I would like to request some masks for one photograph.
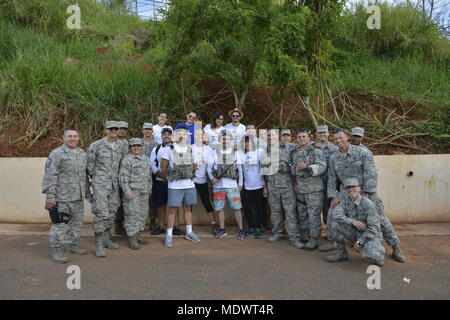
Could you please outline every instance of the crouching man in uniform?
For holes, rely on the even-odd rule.
[[[333,212],[333,221],[331,227],[331,231],[336,242],[337,246],[337,254],[325,258],[329,262],[349,261],[348,255],[345,246],[345,238],[355,244],[352,247],[359,252],[362,247],[362,256],[380,267],[384,265],[385,250],[381,243],[382,236],[380,224],[380,217],[377,211],[376,205],[369,199],[361,195],[361,189],[356,178],[350,178],[343,181],[343,185],[346,195],[343,196],[341,201],[335,208]]]
[[[59,263],[66,263],[70,260],[64,255],[62,246],[66,241],[70,243],[70,252],[75,254],[84,255],[87,251],[79,247],[80,233],[83,225],[84,205],[84,196],[87,189],[87,182],[86,173],[87,159],[86,154],[78,145],[80,140],[78,132],[73,129],[65,130],[63,138],[64,144],[51,152],[45,164],[45,172],[42,185],[42,193],[46,194],[46,200],[45,207],[50,213],[52,224],[49,236],[49,245],[53,249],[52,256],[52,260]]]
[[[148,242],[140,236],[140,232],[144,231],[145,223],[149,208],[149,198],[152,188],[152,178],[150,166],[150,162],[147,156],[142,154],[142,140],[138,138],[133,138],[129,140],[130,153],[126,155],[121,164],[119,175],[119,182],[120,186],[123,191],[124,217],[124,225],[130,244],[132,250],[140,249],[140,244],[146,245]]]

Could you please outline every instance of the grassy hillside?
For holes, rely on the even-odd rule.
[[[203,85],[184,87],[182,78],[177,92],[167,93],[174,95],[163,104],[157,105],[156,93],[163,74],[158,66],[165,53],[164,42],[159,40],[160,25],[155,22],[140,20],[123,11],[110,9],[93,0],[80,0],[82,30],[68,30],[65,26],[68,15],[66,9],[69,2],[46,0],[5,0],[0,7],[0,143],[0,156],[17,155],[42,155],[59,143],[58,138],[63,127],[71,126],[80,128],[86,144],[100,136],[105,119],[122,119],[131,123],[131,135],[138,135],[143,121],[155,121],[158,111],[167,110],[174,121],[184,118],[183,107],[194,107],[207,122],[211,113],[218,109],[227,110],[233,107],[233,99],[229,97],[213,104],[205,104],[220,92],[216,86]],[[386,24],[383,34],[372,33],[361,27],[365,22],[361,9],[344,14],[339,35],[333,42],[333,94],[337,96],[343,92],[359,101],[357,108],[370,104],[386,103],[385,107],[393,110],[401,106],[391,103],[398,100],[411,107],[401,126],[402,130],[423,134],[414,138],[422,150],[403,149],[409,152],[449,152],[450,73],[450,47],[448,39],[441,39],[432,25],[407,29],[407,22],[417,17],[407,17],[411,9],[399,8],[397,13],[386,7],[387,12],[398,20]],[[252,88],[246,103],[247,120],[255,120],[263,127],[278,125],[268,116],[271,111],[266,94],[259,91],[264,84]],[[300,111],[290,124],[291,128],[312,124]],[[369,128],[378,125],[356,117],[351,124],[362,124]],[[182,108],[172,108],[174,98]],[[389,133],[382,130],[377,133],[381,137]],[[190,93],[184,101],[186,91]],[[384,122],[389,113],[383,115]]]

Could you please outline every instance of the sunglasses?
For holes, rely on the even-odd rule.
[[[113,131],[117,131],[120,129],[117,127],[111,127],[113,128],[108,128],[108,130]]]
[[[125,127],[121,127],[119,129],[123,130],[127,130],[129,129]]]
[[[233,115],[230,117],[235,118],[240,118],[240,115]]]

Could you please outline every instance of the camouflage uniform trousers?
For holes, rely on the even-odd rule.
[[[58,207],[60,211],[70,214],[71,218],[68,224],[62,223],[52,224],[51,229],[49,235],[49,246],[52,248],[56,248],[61,247],[64,243],[69,243],[74,245],[79,244],[81,230],[83,225],[84,207],[84,200],[79,200],[75,201],[63,202],[58,202]]]
[[[388,245],[393,246],[400,243],[400,241],[390,220],[385,216],[384,211],[384,206],[382,201],[377,194],[378,193],[372,193],[369,195],[369,199],[374,202],[377,208],[377,210],[380,216],[380,223],[381,229],[383,236],[384,239]]]
[[[268,189],[268,200],[271,210],[272,216],[274,223],[272,231],[274,235],[282,235],[283,230],[284,218],[286,221],[286,227],[289,238],[292,241],[299,238],[298,227],[298,223],[296,209],[296,195],[293,187],[291,188],[283,188],[271,186],[269,182]]]
[[[319,238],[321,234],[321,215],[323,203],[323,191],[317,191],[319,192],[303,193],[297,193],[297,211],[298,215],[299,229],[309,229],[309,233],[311,237],[315,238]]]
[[[382,201],[378,196],[377,193],[371,193],[368,198],[375,203],[377,210],[380,216],[380,223],[382,234],[384,239],[388,245],[393,246],[401,242],[396,234],[396,233],[392,224],[388,218],[384,214],[384,207]],[[327,223],[327,236],[328,240],[332,241],[333,239],[332,227],[333,217],[333,209],[331,206],[328,212]],[[337,196],[340,198],[340,195]]]
[[[342,242],[346,239],[354,243],[361,237],[362,233],[353,226],[345,223],[339,223],[335,221],[332,224],[332,229],[333,237],[337,242]],[[375,238],[367,241],[362,247],[363,250],[362,253],[363,258],[379,261],[383,261],[385,256],[385,248],[382,246],[380,238]]]
[[[131,236],[137,233],[144,231],[145,223],[149,210],[149,194],[147,193],[132,192],[133,199],[129,200],[124,198],[123,203],[125,216],[124,225],[127,235],[127,236]]]
[[[101,188],[94,188],[93,193],[92,211],[95,216],[92,223],[93,229],[95,233],[105,232],[106,229],[111,229],[113,225],[114,219],[121,202],[119,191],[119,189],[114,189],[114,188],[110,190]]]

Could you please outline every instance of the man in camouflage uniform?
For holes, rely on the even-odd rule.
[[[323,194],[323,204],[322,213],[323,221],[326,226],[327,223],[327,216],[330,206],[332,200],[328,198],[327,194],[328,172],[329,160],[332,154],[338,151],[338,147],[332,143],[328,141],[329,137],[328,125],[321,125],[316,127],[316,141],[312,143],[315,147],[321,150],[327,165],[325,172],[321,174],[321,178],[323,182],[324,187]]]
[[[321,222],[320,215],[322,210],[323,192],[324,186],[320,176],[326,169],[326,163],[321,150],[312,145],[310,139],[310,132],[306,130],[299,130],[297,137],[298,145],[297,149],[292,154],[292,173],[296,178],[297,209],[298,215],[298,221],[301,233],[307,233],[309,228],[309,239],[304,248],[307,250],[314,250],[317,246],[321,231]]]
[[[350,178],[343,181],[343,185],[346,195],[342,196],[340,203],[337,205],[333,212],[333,218],[332,227],[333,237],[337,242],[338,250],[336,254],[325,258],[329,262],[348,261],[348,255],[345,246],[345,238],[353,243],[353,248],[359,252],[362,247],[362,256],[367,259],[372,263],[380,266],[384,265],[385,250],[381,243],[381,235],[380,218],[375,205],[372,201],[365,197],[361,196],[361,189],[358,185],[358,180],[355,178]]]
[[[91,144],[88,150],[87,157],[87,171],[90,178],[93,191],[92,211],[95,216],[92,224],[95,235],[96,253],[96,257],[105,257],[104,248],[113,249],[119,249],[118,245],[111,241],[111,229],[113,225],[114,219],[121,202],[120,198],[118,176],[120,164],[124,154],[123,148],[125,144],[116,142],[118,127],[118,123],[115,121],[106,121],[105,138],[96,141]]]
[[[128,154],[129,150],[129,144],[127,138],[126,140],[126,135],[128,131],[128,123],[124,121],[118,121],[117,124],[119,129],[117,134],[117,138],[116,140],[118,144],[122,144],[123,146],[124,158]],[[122,199],[116,214],[115,219],[114,233],[117,235],[124,235],[126,234],[125,230],[123,226],[124,220],[124,215],[123,204]],[[120,200],[123,196],[123,192],[120,188]]]
[[[360,146],[366,148],[362,143],[364,135],[365,130],[363,128],[359,127],[355,127],[351,129],[352,136],[351,139],[351,144],[358,146]]]
[[[158,144],[155,140],[153,134],[153,123],[144,123],[142,133],[143,133],[142,144],[143,142],[142,149],[142,154],[149,159],[151,154],[151,152],[154,148],[158,146]],[[153,205],[152,197],[149,197],[149,208],[148,215],[150,219],[150,223],[149,228],[151,232],[156,226],[156,211]]]
[[[264,196],[268,196],[268,201],[270,206],[274,223],[272,231],[273,235],[266,240],[269,242],[275,242],[281,240],[283,229],[283,210],[290,242],[297,248],[303,248],[303,243],[299,240],[297,213],[296,212],[296,197],[294,187],[294,181],[292,176],[290,167],[291,161],[291,156],[297,145],[292,143],[284,142],[279,143],[278,130],[270,129],[267,135],[267,146],[261,154],[261,173],[264,177],[265,181]]]
[[[142,142],[143,143],[142,148],[142,153],[145,157],[149,158],[152,150],[159,145],[158,144],[154,139],[153,132],[153,124],[151,123],[145,123],[144,122],[142,131],[143,135]]]
[[[142,140],[138,138],[129,139],[129,144],[131,151],[122,161],[119,174],[119,180],[120,186],[123,191],[123,200],[125,215],[125,221],[124,225],[130,244],[130,248],[134,250],[139,249],[141,244],[147,244],[149,243],[140,236],[140,232],[144,231],[146,218],[148,214],[149,202],[149,197],[151,193],[152,183],[152,177],[150,167],[150,161],[148,157],[142,154]]]
[[[66,263],[70,260],[64,256],[62,245],[66,242],[70,242],[70,251],[75,254],[84,255],[87,251],[79,247],[80,233],[83,225],[84,207],[84,196],[87,189],[86,169],[87,161],[86,154],[78,145],[80,139],[77,131],[73,129],[65,130],[63,138],[64,144],[51,152],[45,165],[45,172],[42,185],[42,193],[46,194],[46,209],[50,210],[52,225],[49,236],[49,245],[53,249],[52,256],[53,261],[61,263]]]
[[[349,144],[349,137],[343,130],[339,130],[334,136],[335,142],[340,150],[330,157],[330,164],[327,190],[329,198],[333,198],[328,218],[327,229],[329,231],[331,227],[332,214],[333,210],[342,198],[342,192],[338,192],[337,180],[343,181],[349,178],[356,178],[362,190],[363,197],[367,197],[375,203],[380,217],[381,230],[386,241],[393,249],[393,255],[394,259],[400,262],[405,262],[406,259],[399,246],[399,241],[392,224],[384,214],[384,210],[381,199],[377,196],[377,173],[372,153],[367,148],[356,146]],[[332,232],[328,232],[328,238],[330,242],[318,248],[323,252],[336,249],[336,244],[332,236]]]

